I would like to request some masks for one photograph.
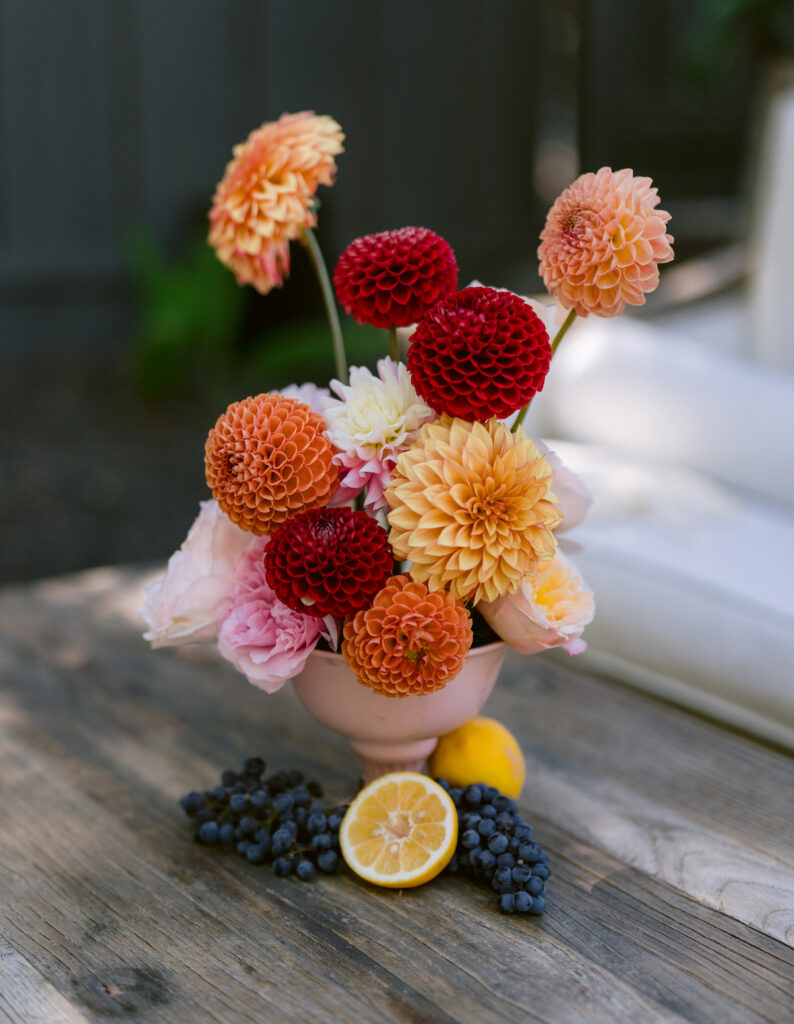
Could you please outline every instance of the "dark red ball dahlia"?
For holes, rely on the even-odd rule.
[[[457,266],[453,250],[445,240],[430,230],[420,227],[408,227],[355,238],[340,256],[334,275],[334,287],[341,306],[359,322],[384,328],[409,326],[414,323],[439,299],[457,287]]]
[[[527,302],[513,293],[486,287],[471,286],[444,298],[425,314],[412,336],[407,358],[407,363],[415,390],[434,411],[471,421],[484,420],[494,416],[504,418],[527,404],[534,394],[542,389],[551,358],[549,337],[542,321]]]
[[[367,513],[345,507],[325,508],[297,514],[274,531],[265,552],[265,571],[267,582],[281,601],[293,610],[318,617],[341,617],[369,607],[393,571],[393,558],[386,531]]]

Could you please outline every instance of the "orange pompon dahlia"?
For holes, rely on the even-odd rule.
[[[216,501],[229,518],[241,528],[257,534],[266,534],[297,513],[326,505],[338,486],[338,469],[333,460],[336,450],[323,432],[324,420],[305,403],[272,392],[231,404],[209,433],[205,449],[206,479]]]
[[[411,580],[406,574],[390,578],[377,595],[371,607],[358,613],[344,625],[342,652],[359,682],[389,697],[421,696],[442,688],[456,676],[462,667],[472,643],[471,618],[466,608],[447,591],[430,592],[424,584]]]
[[[619,316],[626,304],[643,305],[645,294],[654,290],[659,282],[658,264],[671,261],[673,237],[665,232],[670,213],[655,209],[660,201],[649,177],[634,177],[631,168],[616,171],[604,166],[598,172],[581,175],[559,196],[549,211],[538,251],[540,273],[548,290],[566,307],[585,317],[590,313],[603,317]]]
[[[319,185],[332,185],[336,171],[335,156],[342,152],[344,135],[338,123],[331,118],[306,111],[296,114],[284,114],[275,122],[268,122],[251,132],[245,142],[234,147],[233,156],[215,193],[210,214],[209,242],[222,262],[234,271],[239,284],[251,284],[263,295],[282,284],[289,271],[289,242],[299,236],[302,228],[315,226],[317,219],[310,202]]]
[[[494,418],[480,424],[446,416],[423,427],[419,438],[398,460],[385,496],[389,505],[390,541],[396,558],[411,560],[410,576],[427,584],[433,592],[445,587],[459,600],[490,601],[517,590],[522,580],[536,571],[539,563],[552,559],[557,545],[553,532],[562,518],[551,491],[552,475],[550,464],[521,430],[514,433]]]

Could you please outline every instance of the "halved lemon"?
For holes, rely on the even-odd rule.
[[[351,803],[341,825],[339,835],[341,851],[349,867],[362,878],[377,885],[396,888],[414,887],[429,881],[441,872],[451,858],[456,848],[458,829],[457,811],[447,792],[430,778],[415,772],[395,772],[378,778],[362,790]]]

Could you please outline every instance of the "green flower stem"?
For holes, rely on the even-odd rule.
[[[309,255],[319,282],[332,336],[337,379],[343,384],[348,384],[348,375],[347,364],[342,333],[331,283],[321,249],[312,230],[308,228],[302,228],[303,240]]]
[[[395,362],[399,362],[399,345],[396,325],[388,328],[389,335],[390,357]]]
[[[577,314],[575,310],[571,309],[556,334],[551,344],[551,357],[553,357],[562,339],[572,324]],[[514,433],[517,433],[525,418],[530,407],[531,399],[520,411],[515,421],[512,429]]]
[[[553,357],[558,347],[564,336],[572,324],[577,315],[575,309],[571,309],[556,335],[551,345],[551,356]]]

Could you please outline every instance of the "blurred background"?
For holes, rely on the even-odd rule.
[[[635,459],[634,468],[608,461],[609,508],[653,520],[658,503],[638,485],[636,460],[661,459],[699,477],[683,486],[682,508],[699,495],[709,509],[728,507],[710,489],[712,482],[760,495],[778,517],[793,515],[790,419],[794,341],[783,301],[792,279],[794,148],[794,6],[790,0],[492,0],[292,0],[0,0],[0,582],[19,581],[109,563],[164,559],[181,541],[205,492],[202,453],[206,432],[229,401],[296,380],[326,381],[333,370],[319,296],[305,253],[294,245],[292,278],[267,298],[239,288],[206,245],[206,213],[233,146],[263,121],[305,108],[333,115],[348,135],[336,186],[320,191],[319,239],[330,267],[353,236],[418,223],[442,233],[456,250],[462,285],[475,278],[530,294],[538,292],[536,245],[548,206],[577,173],[607,165],[653,176],[672,221],[677,263],[662,270],[662,286],[606,356],[596,336],[582,359],[573,332],[559,387],[534,409],[537,430],[584,446],[577,464],[586,474],[608,450]],[[772,414],[778,452],[768,467],[716,435],[723,422],[753,424]],[[346,321],[350,361],[372,365],[386,351],[380,338]],[[736,410],[748,367],[758,412]],[[671,344],[682,361],[660,375],[657,354]],[[618,351],[631,372],[620,379],[610,361]],[[710,411],[701,423],[686,419],[693,404]],[[713,409],[704,399],[721,391],[723,404]]]

